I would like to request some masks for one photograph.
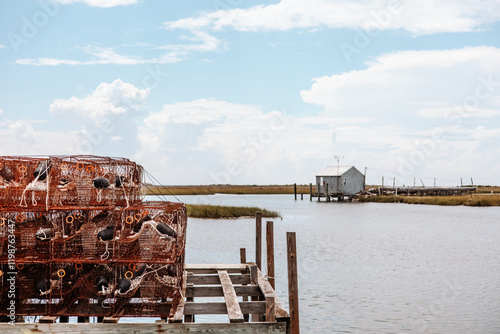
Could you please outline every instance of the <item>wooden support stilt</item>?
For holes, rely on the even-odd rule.
[[[246,248],[240,248],[240,260],[241,264],[246,264]],[[249,314],[244,314],[244,321],[247,322],[249,321]],[[247,302],[248,300],[248,296],[243,296],[242,299],[243,302]]]
[[[290,334],[300,334],[299,321],[299,312],[298,289],[297,262],[296,239],[296,232],[287,232],[287,244],[288,266],[288,288],[289,296],[290,330]]]
[[[312,201],[312,193],[313,195],[312,190],[312,183],[310,183],[310,201]]]
[[[294,187],[294,192],[295,200],[297,200],[297,185],[295,182]]]
[[[265,296],[266,306],[266,321],[268,322],[272,322],[276,321],[275,310],[275,300],[274,295],[267,295]]]
[[[261,264],[262,254],[261,256],[262,250],[262,240],[261,242],[262,234],[262,212],[258,211],[256,213],[256,249],[255,247],[256,253],[256,258],[255,262],[258,268],[260,269],[262,268]]]
[[[273,221],[267,221],[266,229],[267,261],[267,273],[269,282],[271,285],[274,290],[275,288],[275,278],[274,255],[274,242]]]
[[[184,279],[182,287],[182,297],[174,315],[170,318],[169,318],[168,322],[173,323],[182,323],[183,318],[184,314],[184,309],[186,297],[187,279],[187,272],[184,272]]]
[[[195,322],[195,318],[194,314],[185,314],[185,311],[184,314],[184,322]],[[186,289],[193,286],[195,285],[191,283],[188,283],[188,280],[190,276],[193,276],[192,273],[188,272],[186,274]],[[194,297],[186,297],[185,299],[186,303],[190,302],[194,302]]]
[[[257,266],[255,265],[251,265],[250,268],[250,279],[251,285],[257,285],[258,283],[258,273],[259,271]],[[259,314],[251,314],[251,321],[254,322],[259,322]],[[259,301],[259,297],[258,296],[254,296],[253,298],[252,296],[252,302],[256,302]]]

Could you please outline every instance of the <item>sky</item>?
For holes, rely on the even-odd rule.
[[[355,166],[366,175],[367,184],[393,183],[400,185],[452,186],[474,184],[500,185],[500,0],[347,1],[327,0],[202,0],[180,1],[141,0],[0,0],[0,155],[61,155],[88,154],[132,158],[164,184],[314,184],[316,174],[329,165]]]

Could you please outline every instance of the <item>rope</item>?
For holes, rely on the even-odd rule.
[[[32,204],[33,206],[37,206],[37,202],[35,198],[35,193],[33,190],[32,195]]]
[[[106,242],[106,248],[105,252],[101,255],[101,260],[107,260],[109,257],[110,253],[108,248],[109,244],[110,243]]]
[[[99,191],[98,189],[97,197],[97,201],[100,202],[101,202],[102,198],[102,189],[100,189]]]
[[[170,190],[162,185],[161,185],[159,181],[147,171],[144,168],[144,172],[150,177],[150,180],[154,180],[155,182],[169,193],[179,202],[181,201],[174,195],[174,194],[170,192]]]

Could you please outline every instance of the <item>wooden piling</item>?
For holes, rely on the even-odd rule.
[[[258,268],[262,270],[261,261],[262,243],[261,239],[262,235],[262,212],[257,210],[256,215],[256,249],[255,247],[256,254],[256,258],[255,262]]]
[[[240,263],[242,264],[246,264],[246,248],[240,248]],[[247,322],[249,321],[249,314],[244,314],[244,321]],[[247,296],[243,296],[242,299],[243,302],[247,302],[248,301],[248,297]]]
[[[267,221],[266,231],[267,259],[267,268],[268,280],[271,285],[274,290],[275,288],[275,278],[274,255],[274,240],[273,225],[273,221]]]
[[[300,334],[299,321],[299,311],[298,288],[297,263],[296,238],[296,232],[287,232],[287,244],[288,266],[288,282],[289,302],[290,324],[290,334]]]
[[[297,185],[295,182],[294,187],[294,192],[295,200],[297,200]]]
[[[312,201],[312,183],[310,183],[310,201]]]
[[[328,202],[330,201],[328,189],[328,183],[326,183],[326,194],[325,192],[326,197],[326,201]]]

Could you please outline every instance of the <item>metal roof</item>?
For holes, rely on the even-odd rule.
[[[328,166],[316,175],[317,176],[340,176],[342,175],[350,169],[355,167],[353,166]]]

